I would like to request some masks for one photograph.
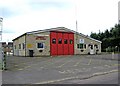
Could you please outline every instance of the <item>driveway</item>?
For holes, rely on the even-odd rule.
[[[2,80],[3,84],[55,84],[53,83],[57,84],[60,82],[64,81],[62,84],[66,83],[66,81],[76,79],[84,79],[89,78],[95,76],[111,73],[116,72],[118,72],[118,60],[117,60],[120,55],[118,54],[113,54],[115,55],[109,54],[106,54],[102,55],[82,55],[66,56],[42,57],[22,57],[8,56],[7,59],[7,71],[3,71],[2,74]],[[118,79],[117,76],[116,78]]]

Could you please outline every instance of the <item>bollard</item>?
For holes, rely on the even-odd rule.
[[[2,66],[2,70],[7,70],[6,67],[6,53],[5,51],[3,55]]]

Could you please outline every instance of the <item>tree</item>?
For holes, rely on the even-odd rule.
[[[96,33],[92,33],[92,31],[90,37],[96,39],[98,39],[98,35]]]
[[[118,47],[119,50],[120,48],[120,24],[116,24],[115,26],[110,29],[110,32],[107,28],[104,32],[100,32],[100,30],[98,34],[96,33],[91,33],[90,37],[91,37],[98,40],[102,41],[102,46],[101,44],[102,48],[102,51],[105,51],[107,47],[108,49],[109,47],[110,51],[114,51],[116,46],[117,47]]]
[[[108,30],[109,29],[105,30],[104,35],[105,33],[105,38],[109,38],[110,36],[110,34]]]

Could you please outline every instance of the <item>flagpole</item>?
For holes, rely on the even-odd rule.
[[[78,36],[77,38],[78,27],[77,14],[77,0],[75,0],[75,22],[76,34],[76,50],[77,48],[77,42]]]

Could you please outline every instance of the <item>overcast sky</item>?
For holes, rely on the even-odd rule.
[[[100,29],[100,31],[105,31],[103,30],[109,29],[118,23],[118,1],[120,0],[0,0],[0,17],[3,17],[3,37],[2,41],[10,41],[20,35],[26,32],[32,31],[39,30],[47,29],[57,27],[65,27],[76,31],[76,18],[78,22],[78,32],[82,33],[86,35],[90,35],[91,32],[95,32],[98,33]]]

